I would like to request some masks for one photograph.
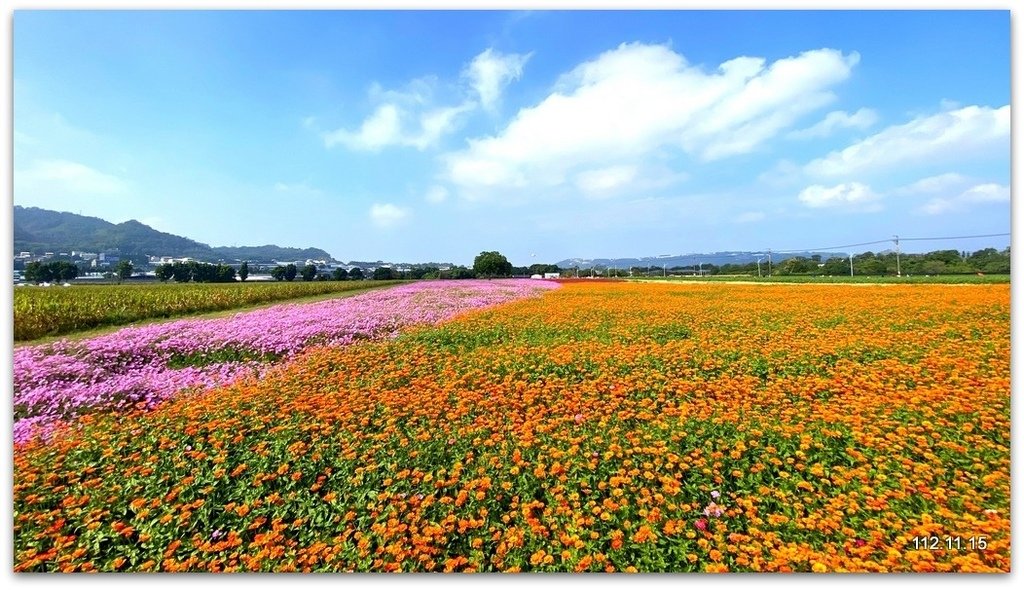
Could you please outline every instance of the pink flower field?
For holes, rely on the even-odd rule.
[[[465,311],[536,295],[558,286],[554,282],[522,280],[421,281],[356,296],[305,304],[284,304],[216,319],[191,319],[124,328],[108,334],[84,340],[64,339],[51,344],[21,347],[14,351],[14,439],[16,443],[51,434],[60,425],[77,416],[99,410],[119,410],[140,406],[151,407],[186,390],[205,390],[245,376],[257,375],[273,363],[283,361],[315,345],[343,346],[358,340],[392,338],[409,325],[437,323]]]

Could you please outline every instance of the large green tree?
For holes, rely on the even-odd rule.
[[[509,276],[512,272],[512,266],[505,256],[496,251],[486,251],[480,253],[474,260],[473,269],[477,276],[484,277]]]
[[[295,264],[289,264],[285,266],[285,272],[284,276],[285,280],[290,282],[294,280],[297,274],[297,268]]]
[[[312,264],[307,264],[302,268],[301,274],[303,281],[312,281],[316,278],[317,274],[317,267]]]
[[[133,263],[129,260],[121,260],[117,265],[115,271],[119,281],[125,280],[130,278],[134,268]]]
[[[247,261],[243,261],[239,269],[238,274],[239,279],[244,282],[248,278],[249,270]]]

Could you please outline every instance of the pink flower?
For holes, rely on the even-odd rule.
[[[583,422],[584,418],[583,414],[579,413],[578,413],[574,415],[574,419],[577,424]]]
[[[720,497],[720,495],[719,491],[715,490],[711,492],[711,497],[716,500]]]
[[[705,518],[701,518],[696,520],[694,524],[695,528],[701,531],[706,531],[707,529],[708,522]]]

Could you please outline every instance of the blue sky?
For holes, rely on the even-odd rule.
[[[323,248],[341,260],[446,261],[468,264],[481,250],[500,250],[516,265],[574,257],[621,257],[713,251],[810,248],[905,236],[956,236],[1010,232],[1010,33],[1008,12],[723,12],[703,11],[573,12],[94,12],[16,11],[14,19],[14,204],[83,213],[116,222],[132,219],[213,245],[277,245]],[[1009,237],[964,241],[903,243],[909,251],[1009,245]]]

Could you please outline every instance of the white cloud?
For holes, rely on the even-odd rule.
[[[839,184],[832,187],[828,187],[820,185],[814,185],[807,187],[798,195],[798,199],[808,207],[817,208],[843,207],[850,208],[855,208],[861,211],[871,211],[879,209],[876,201],[881,197],[868,186],[857,182]]]
[[[748,211],[750,212],[745,212],[739,215],[735,220],[738,223],[750,223],[759,221],[763,220],[766,216],[765,212],[757,211]]]
[[[1010,187],[993,183],[986,183],[971,187],[957,195],[950,197],[941,197],[933,198],[920,209],[924,213],[932,215],[969,210],[973,206],[991,203],[1010,203]]]
[[[442,137],[449,134],[457,128],[459,115],[477,108],[475,102],[466,100],[454,106],[433,107],[436,82],[433,78],[421,78],[410,82],[404,90],[385,90],[375,83],[369,93],[371,101],[379,103],[371,115],[367,117],[356,130],[341,128],[322,134],[325,146],[329,148],[339,145],[357,151],[378,152],[384,148],[394,146],[411,147],[421,151],[436,145]]]
[[[28,168],[15,173],[15,182],[21,189],[33,192],[55,190],[78,194],[99,195],[124,195],[128,190],[128,183],[120,177],[105,173],[80,163],[66,160],[51,159],[49,160],[35,160]]]
[[[445,187],[439,185],[435,185],[429,188],[425,194],[425,198],[428,202],[437,204],[443,202],[447,199],[449,192]]]
[[[878,133],[839,151],[832,152],[826,156],[812,161],[804,167],[805,172],[814,176],[829,177],[843,176],[905,166],[910,164],[955,161],[968,157],[982,157],[1000,149],[1009,155],[1010,105],[995,109],[979,106],[970,106],[929,116],[918,117],[905,124],[891,126]]]
[[[575,183],[586,196],[595,197],[606,196],[616,190],[628,185],[633,181],[637,174],[637,166],[618,165],[597,169],[586,170],[576,175]]]
[[[532,54],[501,54],[489,48],[476,56],[463,72],[463,76],[467,79],[478,96],[483,107],[488,110],[494,110],[498,104],[502,92],[507,85],[521,77],[525,64]]]
[[[411,215],[411,211],[407,208],[401,207],[388,203],[382,204],[373,204],[369,213],[371,221],[378,227],[386,228],[393,227],[407,220]]]
[[[635,165],[673,146],[705,161],[751,152],[793,124],[801,116],[835,99],[828,88],[846,79],[860,57],[829,49],[810,51],[768,64],[762,58],[740,57],[724,63],[711,73],[690,63],[665,45],[624,44],[578,66],[560,79],[553,92],[537,105],[522,110],[498,135],[469,140],[467,149],[444,156],[445,173],[466,198],[484,198],[502,190],[561,186],[586,170]]]
[[[821,121],[810,127],[788,133],[786,138],[795,139],[824,138],[838,130],[846,128],[867,129],[878,121],[878,114],[871,109],[863,108],[852,114],[843,111],[835,111],[828,113]]]

